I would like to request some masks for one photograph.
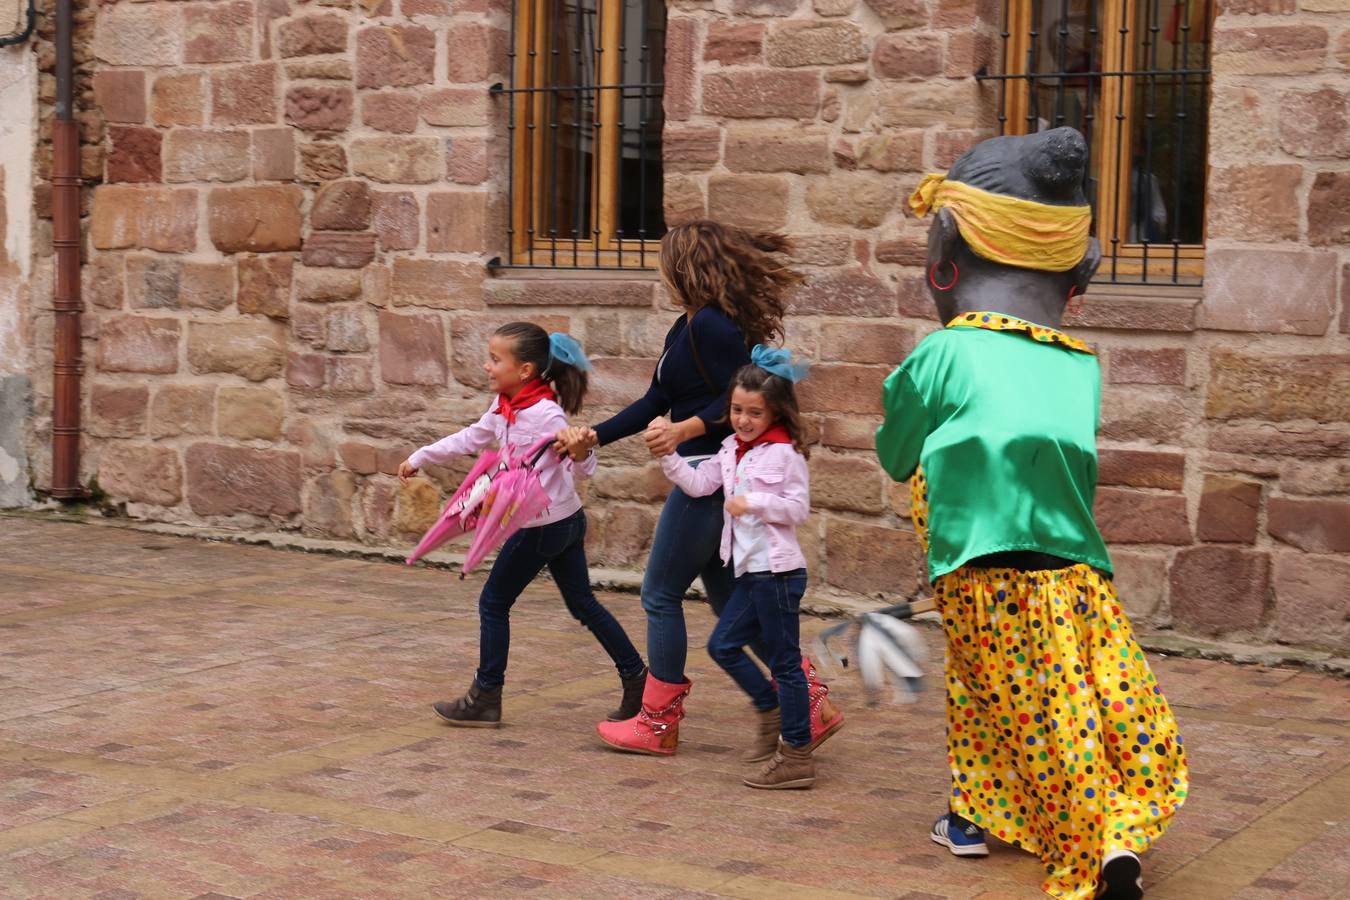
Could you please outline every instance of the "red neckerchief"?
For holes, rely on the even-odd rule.
[[[521,387],[514,397],[508,397],[504,394],[499,394],[497,407],[494,411],[504,417],[508,424],[514,424],[518,412],[534,405],[541,400],[551,400],[556,401],[556,394],[550,385],[541,379],[535,378]]]
[[[755,439],[749,442],[745,442],[737,434],[736,439],[736,462],[738,463],[748,451],[762,444],[773,443],[792,443],[792,438],[783,424],[775,424]]]

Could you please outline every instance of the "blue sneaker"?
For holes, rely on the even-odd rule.
[[[939,818],[935,823],[930,834],[931,839],[936,843],[947,847],[952,854],[961,857],[987,857],[989,852],[985,842],[983,830],[971,823],[957,819],[958,824],[952,822],[953,817],[950,813]]]

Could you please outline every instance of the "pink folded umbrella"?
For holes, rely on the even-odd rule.
[[[410,565],[460,534],[473,532],[474,536],[467,554],[461,577],[547,506],[549,497],[539,481],[535,466],[554,439],[546,436],[519,456],[513,454],[510,446],[484,452],[445,507],[437,521],[423,537],[405,562]]]

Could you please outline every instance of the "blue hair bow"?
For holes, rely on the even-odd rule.
[[[757,343],[751,350],[751,360],[753,364],[773,374],[783,378],[795,384],[807,376],[810,364],[806,361],[792,362],[791,353],[787,349]]]
[[[572,366],[582,371],[589,371],[591,367],[590,363],[583,350],[581,345],[576,339],[565,333],[555,332],[549,335],[550,357],[549,365],[546,369],[545,373],[552,368],[552,363],[556,361]]]

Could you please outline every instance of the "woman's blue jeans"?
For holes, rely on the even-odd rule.
[[[676,685],[684,682],[688,643],[683,604],[686,593],[696,577],[701,578],[710,606],[719,617],[731,596],[734,578],[732,569],[719,560],[724,498],[721,490],[707,497],[691,498],[676,486],[668,496],[658,520],[641,589],[641,604],[647,615],[647,653],[651,674],[660,681]],[[757,639],[749,646],[761,659],[766,657]]]
[[[613,661],[621,677],[629,677],[643,671],[642,659],[621,625],[597,599],[592,590],[584,546],[587,522],[584,512],[580,510],[567,518],[551,524],[522,529],[505,542],[493,566],[479,598],[480,628],[480,663],[475,680],[481,688],[490,689],[503,685],[510,642],[509,614],[512,606],[529,583],[547,566],[569,612],[592,633]]]

